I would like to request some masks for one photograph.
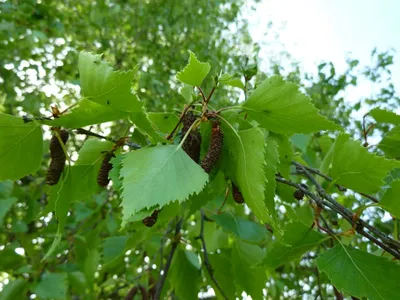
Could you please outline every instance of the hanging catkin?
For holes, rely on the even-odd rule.
[[[50,159],[51,157],[50,165],[47,172],[46,177],[46,183],[49,185],[53,185],[57,184],[64,169],[66,157],[63,148],[58,140],[57,135],[53,135],[50,144]],[[68,142],[69,135],[68,131],[64,130],[60,130],[60,137],[64,145]]]
[[[197,163],[198,163],[200,159],[200,155],[201,143],[202,139],[199,131],[196,129],[197,130],[192,130],[187,137],[182,146],[182,149]],[[182,132],[182,139],[186,134],[194,122],[195,122],[196,118],[192,112],[187,112],[182,121],[183,125]]]
[[[99,171],[97,178],[97,182],[100,186],[105,187],[107,186],[110,180],[108,176],[110,171],[111,170],[113,166],[111,162],[110,163],[111,158],[115,157],[114,152],[115,151],[110,151],[106,153],[103,159],[102,164]]]
[[[218,161],[220,159],[223,143],[223,134],[220,128],[220,124],[218,120],[214,120],[212,126],[212,130],[209,148],[207,153],[201,163],[201,167],[203,168],[205,172],[210,173],[215,165]]]
[[[151,215],[143,219],[142,221],[145,226],[150,227],[154,226],[157,221],[158,216],[159,212],[160,211],[156,209]]]
[[[235,202],[239,204],[243,204],[245,201],[243,196],[241,192],[237,186],[232,182],[232,195]]]

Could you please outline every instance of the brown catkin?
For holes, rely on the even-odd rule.
[[[110,163],[111,158],[115,157],[114,152],[112,151],[106,153],[103,159],[102,164],[99,171],[97,178],[97,182],[100,186],[105,187],[107,186],[110,180],[108,177],[109,173],[113,166],[112,163]]]
[[[142,221],[145,226],[150,227],[154,226],[157,221],[158,213],[159,215],[159,210],[155,209],[152,214],[149,216],[143,219]]]
[[[239,204],[243,204],[245,201],[243,196],[238,187],[233,183],[232,184],[232,195],[235,202]]]
[[[203,168],[205,172],[210,173],[215,165],[218,161],[220,158],[222,150],[223,142],[223,134],[220,128],[220,124],[218,120],[214,120],[212,126],[212,131],[211,135],[210,144],[208,151],[201,163],[201,167]]]
[[[304,192],[302,190],[298,189],[294,192],[294,194],[293,195],[296,200],[302,200],[304,196]]]
[[[199,162],[200,158],[201,142],[202,140],[200,132],[197,130],[195,130],[190,132],[190,133],[187,137],[182,146],[182,149],[197,163]],[[186,134],[194,122],[195,122],[196,118],[192,112],[188,112],[184,117],[182,121],[183,125],[182,132],[182,140]]]
[[[57,135],[53,135],[50,144],[50,156],[51,160],[46,176],[46,183],[49,185],[53,185],[57,184],[60,178],[65,166],[65,162],[66,158],[63,148],[58,140]],[[65,146],[70,134],[65,130],[60,130],[60,137]]]

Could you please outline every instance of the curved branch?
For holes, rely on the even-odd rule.
[[[162,274],[160,276],[158,281],[156,285],[156,291],[154,297],[155,300],[159,300],[161,295],[162,289],[164,285],[166,278],[168,272],[171,266],[172,260],[175,252],[180,242],[179,233],[180,235],[180,230],[182,225],[183,219],[181,218],[177,223],[175,230],[175,236],[173,240],[171,245],[171,249],[165,266],[164,267]]]
[[[203,210],[201,209],[200,208],[201,216],[201,224],[200,233],[198,237],[196,237],[196,238],[201,240],[203,253],[204,259],[204,265],[211,279],[214,283],[216,287],[221,294],[223,298],[227,300],[228,298],[214,276],[214,272],[210,263],[206,247],[206,244],[204,236],[204,222],[206,218]]]

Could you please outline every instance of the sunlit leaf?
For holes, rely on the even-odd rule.
[[[378,145],[379,148],[384,151],[386,157],[388,158],[392,158],[399,159],[400,157],[400,125],[393,127],[389,132],[386,133],[381,141]]]
[[[375,108],[369,112],[369,115],[373,117],[377,123],[388,123],[398,125],[400,125],[400,115],[396,114],[395,112],[382,109],[378,108]]]
[[[130,216],[143,209],[158,206],[162,207],[170,202],[177,200],[180,202],[185,201],[191,194],[200,192],[204,187],[208,179],[208,175],[179,147],[172,145],[167,145],[140,149],[129,153],[123,158],[122,167],[120,174],[123,179],[123,199],[122,203],[124,216],[124,220],[128,220]]]
[[[390,170],[400,166],[399,162],[385,159],[368,152],[366,148],[361,146],[359,142],[351,140],[349,136],[345,134],[340,134],[336,140],[332,160],[332,177],[334,182],[355,190],[356,191],[371,194],[377,192],[383,183],[383,179]]]
[[[264,170],[265,159],[264,154],[265,145],[263,132],[258,127],[237,132],[234,128],[228,125],[223,122],[224,141],[225,155],[223,159],[225,172],[234,182],[238,186],[244,197],[246,203],[257,217],[263,222],[273,222],[265,205],[264,200],[264,189],[266,181]]]
[[[341,128],[336,125],[318,113],[317,109],[312,104],[310,98],[299,91],[297,85],[289,82],[285,82],[280,76],[274,76],[263,81],[242,105],[243,109],[264,128],[279,133],[289,134],[294,133],[309,133],[321,130],[337,130]]]
[[[102,59],[101,55],[96,55],[86,52],[80,52],[78,65],[80,76],[81,94],[89,100],[110,108],[127,112],[142,112],[142,104],[136,95],[132,91],[132,81],[135,76],[135,71],[115,71],[104,61]]]
[[[399,199],[400,191],[400,181],[399,179],[392,181],[390,187],[385,193],[382,198],[379,202],[379,205],[383,207],[386,210],[398,218],[400,218],[400,197]]]
[[[72,108],[70,112],[68,112],[53,120],[43,120],[42,123],[51,126],[63,126],[69,128],[77,128],[84,127],[89,125],[98,124],[125,118],[129,117],[129,113],[111,108],[85,99],[79,101],[76,107]]]
[[[41,126],[34,122],[24,123],[22,118],[0,113],[0,180],[4,180],[8,179],[17,180],[24,176],[35,172],[39,169],[43,155],[43,143]]]
[[[189,51],[190,56],[189,58],[189,62],[183,70],[177,73],[177,79],[183,83],[194,86],[200,86],[204,79],[210,71],[211,67],[209,63],[201,62],[197,59],[196,55],[193,52]]]

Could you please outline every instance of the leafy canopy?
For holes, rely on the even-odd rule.
[[[383,212],[399,217],[398,191],[400,175],[396,152],[397,146],[396,129],[397,115],[376,108],[368,114],[378,123],[353,136],[363,136],[365,146],[371,129],[376,125],[384,137],[378,147],[366,148],[350,134],[338,133],[345,129],[349,132],[358,126],[343,128],[336,124],[346,124],[343,119],[323,116],[316,107],[324,108],[325,95],[315,92],[318,87],[333,94],[347,86],[339,81],[334,84],[323,79],[303,94],[292,80],[279,75],[265,76],[248,60],[229,73],[214,70],[206,54],[189,52],[189,63],[179,71],[173,67],[178,60],[154,51],[146,72],[135,67],[127,71],[118,70],[129,55],[118,48],[126,42],[117,41],[114,56],[116,69],[100,55],[84,51],[73,60],[79,71],[80,95],[56,105],[74,104],[58,114],[38,116],[36,110],[21,106],[30,116],[23,118],[12,109],[0,114],[0,225],[0,276],[7,274],[9,282],[0,293],[2,299],[22,299],[34,294],[41,299],[67,299],[78,297],[90,299],[142,297],[156,299],[177,298],[191,300],[211,286],[219,299],[239,298],[245,293],[255,299],[266,297],[279,298],[289,291],[295,297],[317,295],[329,299],[334,297],[334,290],[347,296],[386,299],[397,299],[400,250],[397,219],[382,223]],[[66,144],[67,161],[58,184],[47,186],[44,180],[49,161],[48,152],[49,126],[62,128],[69,131],[71,138]],[[119,16],[124,3],[104,7],[104,18]],[[101,24],[101,7],[96,3],[90,16],[91,22]],[[154,37],[155,47],[166,44],[169,38],[179,39],[180,35],[170,36],[167,26],[161,43]],[[112,182],[107,186],[99,185],[98,177],[105,174]],[[235,87],[245,94],[246,101],[238,105]],[[201,167],[206,159],[213,162],[207,173]],[[168,64],[170,74],[153,72]],[[225,62],[218,56],[219,63],[243,61],[225,56]],[[381,207],[365,215],[365,208],[374,205]],[[166,91],[160,81],[172,82]],[[199,159],[193,158],[192,151],[198,153]],[[82,2],[77,11],[88,4]],[[195,3],[201,8],[204,2]]]

